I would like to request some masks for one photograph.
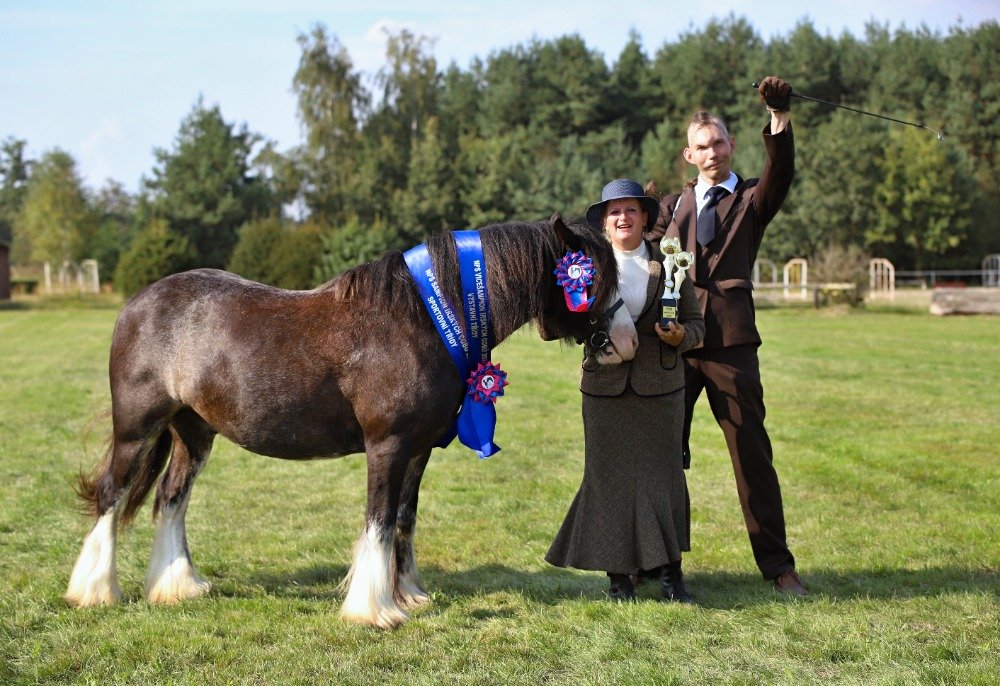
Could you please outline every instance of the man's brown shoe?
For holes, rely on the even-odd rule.
[[[797,574],[794,570],[789,570],[773,579],[774,586],[780,592],[787,595],[804,596],[808,594]]]

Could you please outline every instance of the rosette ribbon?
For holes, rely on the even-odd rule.
[[[509,384],[506,379],[507,374],[501,371],[498,365],[488,362],[479,364],[467,380],[468,388],[461,411],[457,419],[457,432],[460,440],[464,445],[475,448],[480,458],[485,458],[501,449],[492,442],[496,420],[495,402],[503,394],[503,387]]]
[[[509,383],[506,379],[508,373],[501,371],[499,363],[486,362],[488,363],[480,363],[467,380],[469,387],[468,394],[479,403],[490,403],[495,404],[498,398],[504,394],[503,389]]]
[[[591,284],[596,271],[590,258],[583,251],[577,252],[568,251],[557,263],[554,273],[558,284],[563,287],[566,304],[569,310],[575,312],[587,312],[595,299],[587,297],[587,286]]]
[[[489,301],[486,286],[486,264],[478,231],[457,231],[453,233],[459,260],[467,339],[459,320],[459,315],[445,297],[437,280],[429,254],[424,243],[404,253],[404,258],[431,319],[456,367],[460,377],[468,386],[459,414],[435,447],[447,447],[457,435],[462,444],[474,450],[481,459],[496,453],[501,449],[493,441],[496,421],[495,402],[507,384],[506,374],[490,362],[492,343]]]

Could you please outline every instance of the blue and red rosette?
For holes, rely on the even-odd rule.
[[[595,298],[587,298],[587,286],[592,283],[596,271],[591,260],[583,251],[578,252],[567,252],[558,262],[554,272],[558,284],[563,287],[567,306],[573,312],[587,312]]]
[[[469,387],[468,394],[479,403],[496,403],[497,399],[504,394],[503,389],[509,383],[506,379],[507,373],[500,370],[500,366],[491,362],[479,363],[478,367],[474,370],[467,381]]]

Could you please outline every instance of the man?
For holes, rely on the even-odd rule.
[[[795,560],[787,546],[781,494],[777,475],[772,465],[772,448],[764,424],[765,412],[757,352],[761,341],[754,320],[751,271],[766,228],[787,195],[794,173],[794,146],[789,109],[791,86],[779,77],[768,76],[758,88],[772,119],[762,132],[767,157],[760,178],[745,179],[731,171],[732,155],[735,145],[722,120],[703,111],[694,115],[688,129],[688,145],[683,152],[684,159],[698,169],[698,180],[689,182],[680,194],[663,197],[659,219],[647,237],[656,241],[664,235],[679,238],[684,249],[696,256],[688,274],[693,280],[707,330],[702,346],[684,354],[686,386],[684,440],[686,465],[690,462],[689,441],[692,412],[700,393],[705,390],[715,417],[724,434],[732,459],[740,501],[755,560],[763,575],[782,593],[805,596],[806,591],[795,571]]]

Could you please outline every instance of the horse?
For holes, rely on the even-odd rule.
[[[417,573],[413,544],[420,482],[432,450],[453,423],[467,389],[428,314],[400,251],[389,251],[377,260],[354,268],[309,291],[289,291],[260,284],[220,270],[200,269],[171,275],[151,284],[126,303],[117,317],[110,350],[111,428],[107,451],[92,473],[80,474],[77,492],[95,523],[85,539],[64,597],[72,605],[83,607],[112,604],[122,599],[115,563],[117,532],[132,521],[155,484],[154,539],[144,595],[152,603],[172,603],[206,594],[211,584],[196,573],[187,540],[185,517],[193,484],[205,465],[217,433],[255,454],[293,460],[336,457],[364,452],[367,460],[367,506],[364,526],[356,545],[353,563],[340,588],[346,591],[340,614],[349,621],[393,629],[430,598]],[[637,341],[634,325],[617,298],[617,266],[609,241],[586,224],[566,223],[557,213],[548,221],[503,223],[480,228],[495,343],[532,321],[543,339],[573,341],[594,337],[599,361],[612,364],[633,358]],[[595,266],[590,312],[571,311],[553,268],[566,251],[583,251]],[[431,235],[426,244],[445,296],[452,303],[462,302],[455,241],[448,232]]]

